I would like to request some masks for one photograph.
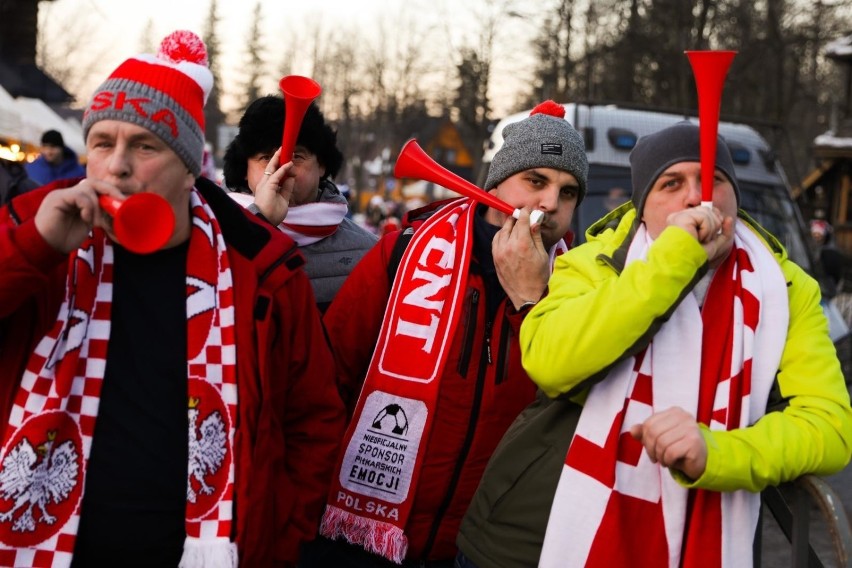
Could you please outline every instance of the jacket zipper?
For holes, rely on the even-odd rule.
[[[490,338],[493,325],[493,321],[489,318],[486,322],[485,331],[485,341],[483,346],[484,356],[480,360],[475,388],[474,403],[471,409],[470,418],[464,441],[453,471],[444,499],[438,509],[427,540],[423,550],[423,557],[426,558],[434,543],[443,518],[452,500],[460,476],[470,449],[475,432],[481,405],[487,368],[492,362],[491,357]]]
[[[465,325],[465,335],[457,367],[459,373],[464,379],[468,371],[473,343],[476,330],[477,315],[479,296],[479,291],[474,288],[471,292],[468,304],[468,310]]]
[[[499,385],[507,379],[508,375],[508,363],[510,356],[510,342],[512,331],[508,318],[503,311],[504,316],[502,322],[499,340],[499,347],[497,357],[497,363],[495,371],[495,385]]]
[[[493,362],[492,358],[491,341],[491,333],[493,322],[489,320],[486,325],[486,334],[484,346],[485,347],[487,364],[489,365]]]
[[[294,246],[268,266],[266,270],[262,273],[258,279],[258,287],[280,266],[288,261],[298,250],[298,246]]]

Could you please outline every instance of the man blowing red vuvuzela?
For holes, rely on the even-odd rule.
[[[524,367],[544,394],[519,416],[495,451],[458,532],[461,568],[564,568],[624,566],[686,568],[750,568],[760,547],[760,491],[807,474],[831,475],[846,467],[852,453],[852,407],[820,300],[819,284],[789,259],[781,243],[740,209],[740,192],[729,147],[720,136],[710,170],[702,168],[700,128],[686,120],[640,138],[630,154],[633,197],[587,229],[586,242],[558,258],[547,295],[528,314],[519,334]],[[702,179],[710,175],[710,207],[703,205]]]
[[[353,270],[323,318],[336,358],[341,389],[353,415],[322,522],[322,537],[303,558],[303,566],[390,566],[400,562],[449,567],[456,553],[455,539],[459,524],[493,448],[518,412],[534,398],[535,388],[521,367],[517,336],[521,320],[545,290],[554,256],[562,249],[574,210],[585,193],[588,168],[582,138],[563,117],[564,108],[550,101],[536,108],[530,117],[505,129],[505,144],[495,157],[484,189],[522,211],[518,220],[464,197],[411,213],[417,228],[384,236]],[[530,226],[531,212],[546,213],[544,221]]]
[[[0,211],[0,405],[5,426],[0,464],[0,566],[293,566],[301,542],[314,536],[345,416],[334,382],[334,367],[300,254],[293,240],[247,213],[213,183],[199,176],[204,144],[203,104],[213,84],[204,43],[192,32],[176,32],[164,40],[158,54],[128,58],[99,86],[82,119],[88,154],[87,178],[62,182],[18,196]],[[107,195],[126,207],[130,197],[156,194],[174,216],[174,231],[160,249],[143,255],[117,236],[119,223],[101,209],[100,198]],[[135,228],[144,232],[156,219],[144,220]]]

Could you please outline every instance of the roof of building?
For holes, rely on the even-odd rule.
[[[25,63],[13,64],[5,60],[0,55],[0,85],[14,97],[22,97],[37,98],[49,103],[63,103],[72,101],[73,97],[60,85],[45,73],[35,64]]]
[[[827,44],[825,48],[825,53],[827,57],[840,61],[845,61],[852,62],[852,35],[839,38]]]

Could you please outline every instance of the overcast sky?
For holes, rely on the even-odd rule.
[[[108,45],[104,58],[102,72],[107,73],[127,57],[141,51],[141,40],[148,25],[152,25],[153,37],[156,42],[172,31],[178,29],[190,29],[202,36],[211,0],[141,0],[133,3],[119,0],[55,0],[40,3],[40,21],[48,33],[69,33],[64,22],[74,22],[74,28],[94,32],[90,48],[100,55]],[[331,28],[337,25],[349,25],[358,21],[367,22],[399,8],[403,2],[391,0],[308,0],[301,2],[290,0],[261,0],[261,10],[265,20],[262,29],[264,44],[274,44],[273,38],[296,23],[320,19]],[[243,54],[242,45],[250,29],[256,0],[218,0],[217,7],[219,22],[217,29],[226,66]]]
[[[73,48],[69,58],[77,57],[95,61],[87,82],[76,94],[86,98],[111,70],[127,57],[142,51],[142,39],[146,29],[150,24],[154,42],[176,29],[190,29],[202,36],[211,0],[143,0],[133,3],[120,0],[55,0],[40,3],[40,26],[48,39],[75,32],[86,38],[86,45]],[[377,25],[398,26],[404,21],[436,26],[459,38],[476,36],[477,27],[472,6],[494,2],[492,0],[260,0],[263,17],[262,42],[271,50],[275,48],[276,38],[295,31],[302,32],[320,20],[324,30],[339,30],[343,33],[355,28],[368,37],[376,35]],[[243,45],[250,29],[255,0],[218,0],[219,23],[217,31],[221,46],[220,70],[224,82],[231,84],[241,81],[242,62],[246,56]],[[267,60],[273,69],[281,62],[282,56],[271,52]],[[499,114],[511,109],[501,108],[499,86],[493,95]],[[311,71],[297,63],[292,72],[306,75]],[[506,46],[507,50],[517,50],[517,46]],[[446,60],[447,54],[435,54]]]

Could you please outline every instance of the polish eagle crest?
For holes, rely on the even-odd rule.
[[[48,513],[47,506],[52,503],[57,504],[66,500],[77,484],[79,470],[77,449],[70,439],[56,445],[56,430],[49,430],[45,441],[34,449],[25,437],[13,448],[3,460],[0,475],[0,495],[3,499],[13,501],[13,505],[8,511],[0,512],[0,522],[13,521],[12,530],[18,532],[31,532],[36,530],[37,524],[43,522],[50,525],[56,521],[56,517]],[[41,515],[36,520],[35,511]]]
[[[199,493],[206,495],[212,494],[217,489],[207,484],[206,477],[214,474],[221,468],[227,454],[228,438],[225,421],[219,411],[212,412],[198,424],[200,399],[196,397],[189,397],[189,457],[187,499],[188,503],[196,503]],[[193,479],[199,486],[197,492],[193,487]]]

